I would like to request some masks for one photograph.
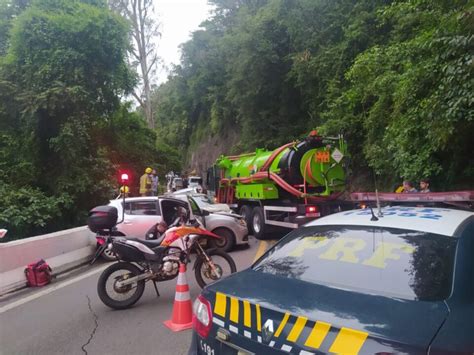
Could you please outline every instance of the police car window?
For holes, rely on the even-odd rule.
[[[125,204],[125,208],[127,213],[133,215],[156,215],[160,213],[157,209],[157,205],[156,201],[135,201],[133,202],[128,202]]]
[[[290,234],[261,260],[253,266],[254,270],[282,276],[366,293],[386,295],[409,299],[430,301],[447,299],[451,290],[456,238],[428,233],[400,229],[351,226],[314,226],[294,231]]]

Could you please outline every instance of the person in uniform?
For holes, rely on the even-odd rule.
[[[151,196],[152,190],[152,182],[151,177],[152,169],[149,167],[147,167],[144,174],[140,177],[140,183],[139,192],[141,196]]]

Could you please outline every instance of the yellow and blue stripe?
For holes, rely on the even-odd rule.
[[[301,349],[299,354],[303,355],[314,354],[310,351],[320,350],[338,354],[358,354],[368,337],[368,333],[366,332],[345,327],[338,328],[329,323],[317,320],[311,320],[303,316],[293,315],[287,312],[279,319],[272,319],[277,327],[267,346],[275,347],[287,352],[292,352],[294,345]],[[260,305],[256,304],[217,292],[213,312],[213,322],[221,327],[228,328],[231,332],[239,334],[262,343],[261,335],[263,322]]]

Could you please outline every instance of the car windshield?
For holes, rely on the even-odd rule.
[[[191,183],[195,183],[200,184],[202,183],[202,178],[190,178],[189,182]]]
[[[365,293],[393,296],[406,299],[427,301],[444,300],[450,295],[455,251],[457,238],[403,229],[350,226],[314,226],[299,229],[291,233],[262,259],[254,265],[253,269],[262,272]]]
[[[192,197],[196,202],[199,206],[201,208],[205,207],[211,204],[213,204],[211,200],[206,196],[192,196]]]

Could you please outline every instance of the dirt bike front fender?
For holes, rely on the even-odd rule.
[[[214,233],[207,230],[203,230],[201,233],[202,236],[208,237],[216,239],[222,239],[224,238]]]

